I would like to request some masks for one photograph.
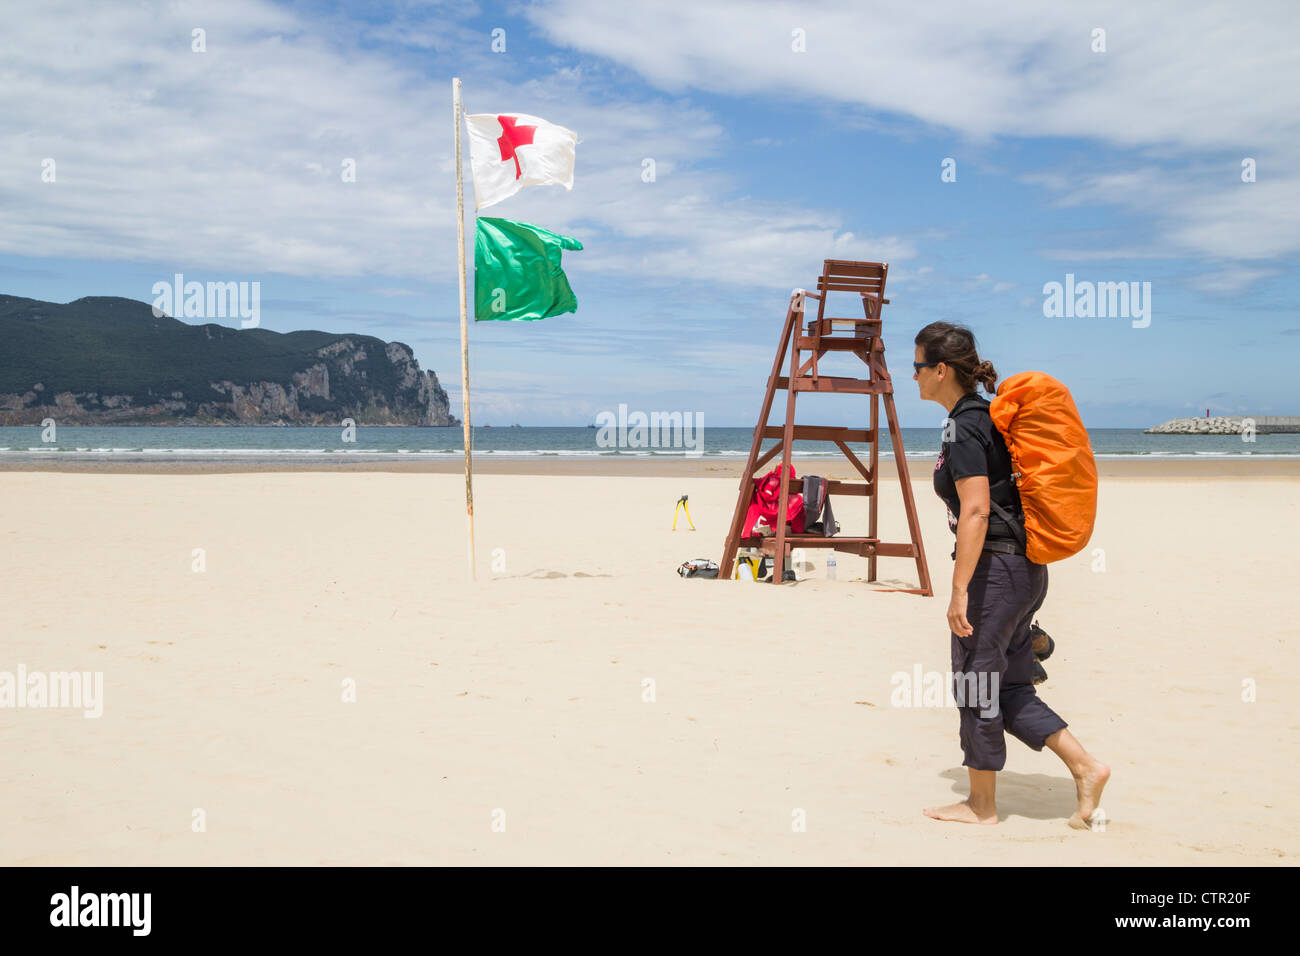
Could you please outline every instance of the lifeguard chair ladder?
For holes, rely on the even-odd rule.
[[[798,289],[793,291],[739,491],[720,565],[720,581],[732,578],[739,547],[759,548],[774,560],[772,583],[781,583],[791,548],[823,548],[867,557],[869,583],[877,580],[877,557],[909,557],[915,559],[920,587],[893,589],[928,596],[933,594],[881,336],[888,263],[827,259],[817,282],[817,294]],[[778,519],[773,536],[746,535],[745,519],[758,471],[779,454],[782,462],[792,463],[792,444],[796,439],[832,441],[859,473],[861,480],[828,482],[828,495],[868,497],[869,519],[867,536],[796,534],[787,529],[788,522]],[[879,407],[882,398],[909,529],[910,543],[885,543],[878,540],[878,499]],[[795,424],[796,398],[801,391],[870,395],[870,423],[867,429]],[[866,379],[819,375],[818,360],[831,351],[852,353],[868,366]],[[831,291],[855,293],[861,298],[864,318],[842,318],[826,316],[827,299]],[[790,469],[782,469],[778,516],[786,516],[790,494],[802,492],[803,479],[790,479]],[[786,417],[782,426],[767,425],[777,389],[787,390]],[[850,442],[869,444],[869,464],[864,465],[848,446]],[[801,328],[808,299],[818,301],[817,316]],[[786,351],[790,354],[790,375],[781,375]],[[780,442],[761,453],[763,440],[779,438]]]

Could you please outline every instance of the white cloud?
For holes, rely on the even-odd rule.
[[[527,14],[554,43],[614,59],[667,90],[706,89],[735,94],[763,94],[859,105],[900,114],[972,136],[1078,136],[1123,145],[1170,143],[1197,148],[1291,147],[1300,128],[1300,80],[1290,32],[1278,27],[1291,19],[1295,8],[1282,0],[1239,6],[1154,2],[1136,5],[1120,0],[1084,4],[1010,0],[999,4],[879,2],[867,9],[852,0],[811,5],[748,0],[741,10],[729,0],[691,0],[666,11],[665,4],[612,5],[602,0],[556,0],[527,8]],[[1093,53],[1091,33],[1096,26],[1107,29],[1107,53]],[[792,52],[792,29],[805,30],[807,53]]]
[[[1279,274],[1274,270],[1245,268],[1233,266],[1202,273],[1190,279],[1188,284],[1196,290],[1222,295],[1233,295],[1241,292],[1260,279]]]
[[[1160,232],[1143,243],[1088,249],[1051,249],[1042,251],[1048,258],[1086,260],[1129,258],[1171,258],[1190,255],[1210,259],[1250,260],[1278,258],[1300,252],[1300,178],[1284,163],[1270,169],[1266,178],[1250,183],[1242,182],[1236,165],[1196,162],[1173,168],[1149,164],[1122,171],[1092,171],[1081,169],[1024,175],[1022,180],[1051,189],[1059,206],[1119,207],[1135,215],[1142,228],[1157,225]]]
[[[376,57],[347,60],[322,38],[304,31],[306,23],[266,3],[234,0],[217,6],[41,4],[8,18],[0,47],[9,80],[0,87],[0,112],[5,118],[0,164],[0,250],[28,255],[193,263],[216,269],[279,271],[292,274],[359,274],[388,261],[396,274],[416,274],[430,247],[412,248],[411,239],[430,234],[436,213],[452,218],[452,203],[412,188],[438,147],[430,116],[439,91],[405,85],[408,78]],[[205,29],[207,52],[191,52],[191,28]],[[349,157],[357,162],[357,183],[342,182],[342,162]],[[56,182],[41,182],[41,162],[46,156],[55,162]]]
[[[998,137],[1081,139],[1140,151],[1139,167],[1104,171],[1042,170],[1024,177],[1055,191],[1062,205],[1110,203],[1147,215],[1157,232],[1145,255],[1264,259],[1300,253],[1300,181],[1290,160],[1300,136],[1300,64],[1287,23],[1294,20],[1294,5],[1280,0],[1244,6],[1163,2],[1044,3],[1034,0],[994,4],[886,2],[872,4],[868,16],[860,3],[848,0],[811,6],[755,0],[745,4],[743,16],[726,0],[693,0],[666,14],[663,5],[611,5],[602,0],[553,0],[527,9],[552,42],[617,61],[667,91],[701,90],[822,105],[823,115],[846,104],[957,133],[976,142]],[[1243,185],[1238,164],[1247,155],[1259,161],[1259,182]],[[791,51],[791,31],[798,27],[806,33],[806,54]],[[1106,29],[1106,53],[1092,52],[1092,30]],[[1084,249],[1077,258],[1112,258],[1114,251]],[[1212,157],[1214,161],[1185,166],[1189,158]]]
[[[823,255],[908,256],[915,250],[907,238],[866,239],[838,212],[734,198],[734,180],[696,167],[729,146],[724,127],[698,106],[669,100],[628,101],[611,94],[600,71],[567,65],[517,84],[505,78],[484,34],[455,24],[467,10],[406,7],[394,22],[379,26],[312,18],[256,0],[208,4],[89,5],[51,0],[8,17],[0,45],[5,81],[0,87],[0,251],[29,256],[117,260],[175,266],[198,278],[235,278],[256,270],[304,276],[378,276],[445,283],[455,274],[455,241],[450,82],[427,79],[427,56],[356,49],[357,36],[438,52],[452,43],[464,79],[466,109],[512,108],[548,117],[580,132],[579,169],[575,191],[529,190],[513,201],[509,215],[601,239],[573,260],[574,268],[668,281],[686,279],[779,285]],[[656,159],[658,180],[648,185],[640,177],[643,157]],[[205,29],[207,53],[191,52],[191,29]],[[473,190],[466,167],[468,238],[472,244]],[[56,182],[41,182],[43,159],[54,159]],[[343,181],[346,160],[356,163],[356,182]]]

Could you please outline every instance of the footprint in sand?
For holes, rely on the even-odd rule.
[[[528,578],[545,580],[565,578],[570,576],[558,571],[538,569],[522,576]],[[595,574],[583,572],[575,572],[571,575],[574,578],[581,578],[586,579],[602,577],[609,577],[612,575],[606,574]]]

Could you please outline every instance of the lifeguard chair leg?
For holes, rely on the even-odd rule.
[[[789,496],[790,475],[793,469],[792,449],[797,391],[795,387],[795,377],[800,365],[800,352],[797,335],[791,340],[791,373],[787,395],[786,415],[783,427],[782,450],[779,466],[781,470],[780,491],[777,514],[777,524],[772,584],[783,583],[784,575]]]
[[[873,438],[870,449],[870,469],[873,485],[873,492],[869,498],[869,538],[878,539],[879,462],[879,431],[878,427],[879,407],[879,394],[872,394],[870,402],[870,431]],[[874,546],[867,559],[868,565],[867,582],[877,581],[877,557]]]
[[[901,433],[898,423],[892,392],[885,392],[884,397],[887,418],[896,466],[899,476],[912,546],[914,551],[921,590],[926,597],[933,595],[926,557],[924,550],[910,476],[904,451]]]
[[[792,292],[786,318],[753,437],[745,468],[741,474],[736,505],[720,563],[719,580],[729,579],[742,536],[744,519],[750,497],[753,493],[753,473],[757,469],[763,433],[770,415],[777,381],[785,358],[785,352],[793,330],[804,310],[803,289],[797,289]]]

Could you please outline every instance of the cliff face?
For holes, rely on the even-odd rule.
[[[241,384],[227,379],[208,384],[216,397],[203,402],[187,404],[184,414],[199,420],[215,422],[231,417],[240,424],[276,423],[337,424],[342,418],[351,418],[358,424],[449,425],[458,423],[450,414],[448,398],[433,371],[422,371],[408,346],[400,343],[386,343],[375,359],[389,364],[396,380],[390,387],[371,387],[368,377],[372,357],[365,346],[347,337],[315,351],[319,361],[304,370],[292,373],[290,383],[262,381]]]
[[[421,370],[409,346],[368,336],[308,332],[278,333],[262,329],[241,330],[217,325],[190,326],[169,317],[153,317],[150,305],[124,299],[92,298],[61,305],[0,295],[0,425],[38,424],[47,417],[61,424],[335,424],[349,417],[359,424],[446,426],[457,422],[434,372]]]

